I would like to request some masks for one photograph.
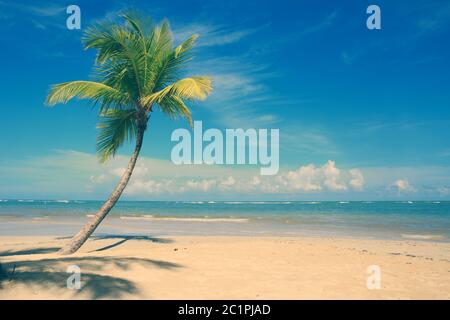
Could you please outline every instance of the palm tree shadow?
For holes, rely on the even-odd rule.
[[[93,240],[117,239],[120,241],[117,241],[117,242],[107,246],[91,251],[92,252],[98,252],[107,250],[118,246],[126,242],[127,241],[132,240],[147,241],[155,243],[171,243],[174,241],[170,239],[158,238],[149,236],[141,235],[120,235],[110,234],[108,235],[104,235],[92,236]]]
[[[125,294],[137,294],[139,291],[135,283],[127,279],[105,275],[98,274],[98,271],[105,270],[109,270],[114,267],[127,271],[133,265],[138,265],[150,268],[176,269],[182,267],[181,265],[166,261],[139,258],[105,257],[79,257],[49,258],[31,261],[16,261],[0,264],[0,288],[4,288],[9,285],[22,284],[29,286],[34,285],[46,290],[53,290],[56,288],[69,290],[67,287],[67,279],[73,274],[66,272],[68,266],[75,265],[80,268],[81,290],[73,290],[74,295],[83,293],[88,295],[89,299],[100,299],[104,298],[113,299],[121,298]]]
[[[4,288],[3,287],[3,282],[7,279],[7,275],[6,270],[4,270],[3,266],[0,262],[0,289]]]
[[[36,248],[23,250],[11,251],[13,250],[8,250],[1,252],[0,253],[0,257],[3,256],[3,257],[10,256],[24,255],[43,254],[51,253],[55,252],[59,250],[59,247],[51,247],[47,248]]]

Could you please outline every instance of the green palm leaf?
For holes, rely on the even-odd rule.
[[[159,103],[163,100],[165,96],[170,95],[174,95],[180,98],[188,100],[204,100],[209,94],[212,90],[212,80],[208,77],[191,77],[189,78],[185,78],[165,87],[165,88],[141,99],[141,104],[145,106],[149,106],[156,102]]]
[[[183,117],[187,119],[192,128],[192,120],[191,113],[188,107],[184,103],[182,99],[177,96],[173,95],[166,95],[158,104],[161,111],[168,115],[170,118],[175,119],[179,117]]]
[[[82,99],[89,99],[95,103],[100,102],[103,110],[113,106],[117,107],[129,104],[128,96],[124,93],[114,88],[102,83],[87,81],[72,81],[54,85],[52,86],[46,100],[46,104],[52,106],[58,103],[66,103],[75,97]]]
[[[122,144],[135,138],[137,128],[146,128],[149,115],[154,106],[172,118],[183,117],[192,123],[191,113],[186,103],[195,100],[203,100],[212,92],[212,80],[208,77],[182,77],[186,66],[192,57],[192,49],[198,36],[193,35],[174,48],[172,33],[168,21],[164,21],[159,25],[153,25],[134,12],[126,12],[120,16],[123,20],[123,24],[116,21],[103,21],[87,29],[82,39],[86,49],[95,49],[97,53],[93,81],[74,81],[61,83],[52,86],[46,100],[46,104],[66,103],[74,98],[87,99],[99,106],[100,121],[98,125],[99,132],[97,142],[98,153],[103,161],[114,155]]]
[[[97,142],[97,151],[99,154],[101,162],[105,162],[110,156],[114,156],[121,145],[126,141],[131,141],[135,136],[136,138],[138,128],[135,110],[108,110],[100,115],[101,120],[97,126],[98,131]]]

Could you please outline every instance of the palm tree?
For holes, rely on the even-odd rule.
[[[185,117],[192,126],[191,113],[185,102],[196,100],[204,100],[212,90],[212,79],[202,76],[182,78],[181,72],[191,58],[191,50],[198,35],[193,35],[175,48],[169,22],[165,21],[158,25],[149,23],[134,13],[126,13],[120,16],[123,20],[123,24],[115,24],[111,21],[99,23],[87,29],[82,40],[86,49],[93,48],[97,50],[95,65],[95,81],[73,81],[52,85],[46,100],[47,105],[54,105],[58,103],[65,103],[74,98],[91,100],[99,109],[99,116],[97,144],[97,150],[102,162],[114,156],[121,145],[126,141],[135,140],[134,152],[125,171],[110,196],[95,215],[72,239],[67,245],[60,249],[60,254],[72,254],[80,248],[110,211],[116,203],[124,190],[130,178],[141,150],[143,139],[151,113],[157,108],[172,118]]]

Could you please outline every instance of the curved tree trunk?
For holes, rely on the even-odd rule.
[[[71,254],[77,251],[86,241],[110,211],[119,199],[127,184],[130,178],[139,155],[142,144],[145,128],[140,128],[136,140],[136,144],[134,152],[122,177],[109,197],[92,219],[73,237],[69,243],[59,250],[59,253],[65,255]]]

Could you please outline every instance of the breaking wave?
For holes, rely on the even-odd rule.
[[[178,222],[176,221],[191,222],[233,222],[237,223],[248,222],[249,220],[250,219],[240,218],[215,218],[201,217],[203,218],[189,217],[184,218],[178,217],[155,217],[150,215],[146,215],[144,216],[138,216],[140,217],[132,216],[120,216],[120,219],[127,220],[135,220],[140,221],[138,220],[157,221],[171,221]]]

